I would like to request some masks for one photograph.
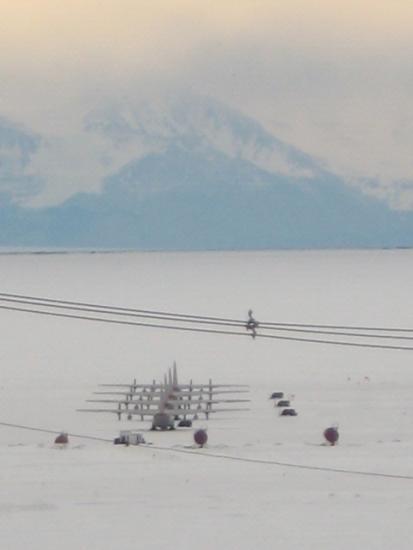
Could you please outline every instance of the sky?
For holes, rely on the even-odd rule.
[[[59,175],[83,152],[81,117],[93,107],[110,98],[150,98],[160,92],[180,93],[184,91],[209,95],[257,119],[274,134],[319,158],[335,171],[362,186],[375,179],[375,192],[402,208],[413,206],[412,156],[413,134],[413,3],[409,0],[349,0],[345,2],[318,0],[214,0],[207,2],[180,0],[38,0],[0,0],[0,114],[10,117],[37,131],[56,136],[73,136],[71,149],[61,146],[52,165],[59,166]],[[70,177],[63,184],[79,190],[87,170],[85,153],[78,185]]]

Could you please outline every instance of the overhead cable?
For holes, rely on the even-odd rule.
[[[71,306],[89,307],[100,310],[107,310],[112,313],[119,312],[142,314],[152,316],[160,316],[170,318],[181,318],[187,320],[195,320],[198,322],[202,320],[215,321],[224,324],[234,323],[234,326],[245,326],[245,320],[239,319],[220,317],[171,312],[115,306],[98,304],[94,303],[45,298],[26,295],[7,293],[0,293],[0,300],[10,298],[14,298],[18,300],[31,300],[37,302],[42,302],[46,307],[46,304],[61,304]],[[276,322],[260,321],[258,325],[262,328],[279,327],[293,328],[297,327],[304,328],[341,330],[359,330],[383,332],[413,333],[413,328],[379,327],[381,326],[363,326],[327,324],[294,323]]]
[[[82,320],[121,325],[145,327],[170,330],[199,333],[219,334],[235,336],[242,336],[250,338],[252,336],[246,332],[242,332],[201,328],[190,326],[167,325],[155,323],[149,323],[106,318],[55,312],[36,309],[0,305],[0,309],[56,317]],[[367,343],[321,339],[284,336],[273,334],[269,334],[257,333],[255,337],[260,338],[299,342],[303,342],[351,347],[380,349],[413,351],[413,347]]]
[[[404,480],[413,481],[413,475],[387,473],[372,471],[364,471],[322,466],[300,464],[266,459],[243,457],[210,452],[204,449],[188,449],[155,445],[149,443],[139,445],[140,448],[148,448],[152,450],[195,455],[201,457],[210,458],[255,464],[278,466],[279,467],[341,474],[364,476],[365,477],[375,477]],[[0,422],[0,426],[16,429],[21,429],[57,435],[58,431],[14,423]],[[112,439],[105,438],[84,434],[68,433],[68,436],[83,439],[112,443]]]

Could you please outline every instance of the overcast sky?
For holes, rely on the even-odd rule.
[[[408,183],[413,181],[413,2],[408,0],[212,0],[208,2],[178,0],[0,0],[0,112],[39,131],[59,135],[79,132],[80,115],[108,97],[149,97],[158,90],[165,91],[182,89],[211,95],[256,118],[277,136],[319,157],[346,177],[361,180],[375,177],[380,183],[379,192],[391,195],[402,185],[404,190],[399,199],[413,205]]]

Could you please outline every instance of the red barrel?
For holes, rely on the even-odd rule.
[[[326,440],[333,446],[336,444],[339,438],[339,434],[337,428],[335,427],[330,427],[325,430],[323,434]]]
[[[68,444],[69,440],[68,439],[68,434],[63,432],[56,437],[54,442],[55,444],[64,445]]]
[[[202,429],[198,429],[194,434],[194,439],[195,443],[202,447],[205,445],[208,439],[207,433],[206,430]]]

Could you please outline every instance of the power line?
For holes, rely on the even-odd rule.
[[[61,433],[61,431],[53,430],[30,426],[19,424],[0,422],[1,426],[7,427],[15,429],[21,429],[57,435]],[[112,440],[110,439],[93,436],[87,435],[82,434],[68,433],[68,436],[78,438],[93,440],[105,442],[112,442]]]
[[[4,298],[0,298],[0,302],[4,302],[28,305],[33,305],[50,308],[88,312],[91,313],[99,313],[107,315],[111,315],[143,318],[147,319],[171,321],[185,323],[191,323],[234,327],[245,328],[246,321],[227,321],[223,320],[219,321],[202,319],[196,319],[196,316],[186,317],[180,314],[175,318],[177,314],[169,313],[136,313],[132,310],[128,311],[127,308],[111,308],[108,306],[101,306],[97,305],[93,306],[83,306],[79,303],[74,302],[72,303],[63,301],[51,304],[49,300],[35,299],[26,299]]]
[[[372,477],[377,477],[407,480],[413,480],[413,476],[400,474],[391,474],[369,471],[362,471],[339,468],[326,467],[320,466],[299,464],[265,459],[243,457],[239,457],[231,455],[225,455],[216,453],[206,452],[198,450],[190,450],[155,446],[151,445],[151,448],[157,450],[164,450],[176,452],[180,452],[184,454],[194,454],[198,456],[202,456],[233,461],[257,464],[272,465],[287,468],[299,469],[324,472]]]
[[[200,450],[181,449],[174,447],[167,447],[149,444],[142,444],[138,447],[165,452],[170,452],[195,455],[199,457],[203,457],[255,464],[278,466],[279,467],[315,471],[371,477],[376,477],[405,480],[413,481],[413,475],[393,474],[370,471],[363,471],[302,464],[265,459],[242,457],[231,455],[227,455],[209,452],[204,449]],[[0,422],[0,426],[16,429],[21,429],[57,435],[62,432],[48,429],[19,424]],[[112,443],[112,439],[105,438],[83,434],[68,433],[68,436],[72,437],[98,441]]]
[[[402,328],[390,327],[368,326],[346,325],[315,324],[309,324],[273,322],[260,322],[260,326],[265,326],[265,328],[274,327],[292,327],[315,328],[325,329],[340,330],[363,330],[367,331],[388,332],[413,333],[413,328]]]
[[[142,313],[149,310],[139,310],[91,304],[83,305],[83,302],[72,302],[60,300],[53,300],[34,297],[15,295],[6,295],[15,297],[3,297],[5,294],[0,293],[0,301],[5,302],[18,304],[39,306],[48,308],[79,311],[91,313],[101,313],[111,315],[142,318],[154,320],[163,320],[189,324],[212,325],[226,327],[231,327],[246,328],[247,323],[245,321],[237,320],[226,321],[225,318],[212,318],[198,317],[194,315],[186,317],[182,314],[160,312]],[[334,336],[348,336],[358,338],[367,338],[401,340],[413,340],[413,336],[403,336],[391,334],[381,334],[346,332],[339,332],[336,330],[320,330],[305,328],[289,328],[283,325],[272,323],[258,323],[261,329],[283,332],[318,334]],[[293,325],[297,327],[300,325]]]
[[[171,330],[200,333],[219,334],[235,336],[245,336],[250,338],[251,334],[244,332],[240,332],[225,330],[220,330],[192,327],[128,321],[98,317],[94,317],[61,313],[49,311],[45,311],[28,308],[23,308],[0,305],[0,309],[41,315],[98,322],[122,325],[135,326]],[[351,347],[379,349],[413,351],[413,347],[392,345],[374,344],[355,342],[296,337],[257,333],[255,337],[259,338],[274,339],[288,341],[335,345]]]
[[[259,327],[268,330],[283,331],[287,332],[300,333],[319,334],[339,336],[349,336],[359,338],[373,338],[380,339],[403,340],[413,340],[413,336],[404,336],[384,334],[360,333],[350,332],[346,332],[330,330],[322,330],[302,328],[288,328],[281,326],[277,326],[273,325],[269,326],[265,324],[259,323]]]
[[[15,298],[25,300],[33,300],[37,302],[41,302],[53,304],[64,304],[74,306],[78,306],[96,308],[100,310],[106,310],[132,313],[136,313],[148,315],[161,315],[167,317],[180,318],[196,320],[218,321],[226,324],[230,323],[234,323],[241,326],[245,326],[245,321],[241,320],[226,318],[180,313],[174,313],[162,311],[142,309],[97,304],[86,302],[82,302],[62,300],[46,298],[42,298],[31,296],[6,293],[0,293],[0,297],[11,298]]]
[[[191,327],[168,325],[129,321],[122,321],[117,319],[113,319],[98,317],[94,317],[79,315],[67,314],[26,308],[22,308],[0,305],[0,309],[23,312],[48,316],[93,321],[114,324],[154,328],[192,332],[200,332],[214,334],[220,334],[251,337],[248,333],[244,333],[232,331],[205,329],[195,327]]]
[[[112,313],[118,312],[133,313],[152,316],[160,316],[168,318],[181,318],[184,320],[190,320],[202,321],[200,320],[215,321],[226,325],[234,323],[234,326],[240,326],[245,327],[245,320],[221,317],[168,312],[157,310],[140,309],[83,302],[36,297],[35,296],[6,293],[0,293],[0,301],[3,298],[14,298],[20,300],[30,300],[44,303],[41,305],[52,304],[62,304],[70,306],[78,306],[102,310],[108,310]],[[296,327],[305,328],[341,330],[359,330],[383,332],[390,332],[413,333],[413,328],[400,328],[392,327],[341,325],[324,324],[294,323],[274,322],[260,321],[259,326],[262,328],[279,327],[294,328]]]

